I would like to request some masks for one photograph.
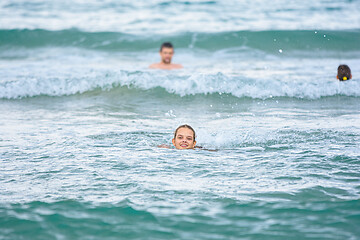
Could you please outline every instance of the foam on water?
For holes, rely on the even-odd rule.
[[[0,239],[280,239],[359,239],[360,120],[359,41],[360,4],[358,0],[320,1],[266,1],[158,0],[150,1],[78,0],[48,1],[2,0],[0,5],[0,107],[2,114],[0,121]],[[197,144],[206,148],[186,151],[158,148],[158,144],[170,144],[176,127],[186,123],[195,128]],[[158,48],[164,40],[174,43],[176,53],[172,62],[184,64],[184,69],[173,71],[148,70],[148,64],[159,61]],[[343,82],[336,81],[336,67],[344,63],[351,67],[354,79]]]
[[[12,29],[34,29],[38,28],[54,30],[77,28],[89,31],[116,31],[130,33],[161,33],[193,31],[198,32],[214,32],[236,30],[294,29],[357,29],[360,17],[358,13],[360,7],[357,1],[324,1],[311,2],[295,1],[290,3],[284,0],[273,1],[271,5],[266,2],[248,0],[244,1],[168,1],[160,0],[148,2],[144,1],[132,2],[95,1],[85,4],[82,0],[72,1],[43,1],[29,2],[24,0],[12,1],[1,1],[0,10],[0,16],[1,28]]]
[[[285,97],[311,99],[340,95],[355,97],[360,97],[360,81],[355,79],[344,82],[340,82],[334,79],[303,79],[297,80],[286,79],[248,78],[241,76],[230,76],[222,73],[210,74],[179,72],[179,74],[166,74],[154,71],[147,71],[143,72],[139,71],[132,72],[126,71],[89,73],[88,76],[77,77],[65,75],[56,77],[24,76],[19,76],[15,79],[3,80],[0,84],[0,98],[9,99],[13,99],[43,95],[54,96],[63,96],[75,94],[79,94],[99,89],[106,91],[119,87],[125,87],[139,89],[144,91],[159,88],[166,90],[170,94],[176,94],[182,96],[201,94],[230,94],[239,98],[246,97],[263,99],[277,97]]]

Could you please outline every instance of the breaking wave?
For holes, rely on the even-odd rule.
[[[245,98],[266,99],[276,97],[286,97],[304,99],[315,99],[340,95],[352,97],[360,97],[360,82],[356,79],[348,81],[342,82],[332,79],[303,79],[299,80],[285,79],[280,79],[246,78],[242,76],[230,76],[222,73],[212,74],[197,73],[193,74],[180,73],[164,74],[159,72],[145,71],[117,71],[119,72],[105,73],[96,76],[76,77],[60,77],[56,78],[52,77],[23,77],[19,79],[0,82],[0,98],[5,99],[18,99],[43,95],[50,96],[66,96],[76,94],[81,94],[93,91],[109,91],[119,88],[132,89],[136,89],[140,91],[147,91],[160,88],[170,95],[174,94],[182,97],[192,95],[228,94],[240,98]]]

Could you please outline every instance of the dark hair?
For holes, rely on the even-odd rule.
[[[173,45],[169,42],[165,42],[161,45],[160,49],[160,53],[161,52],[163,48],[173,48]]]
[[[351,71],[348,65],[339,65],[338,70],[338,71],[337,75],[339,80],[341,81],[351,79]]]
[[[195,142],[195,133],[194,129],[190,126],[186,124],[180,126],[175,130],[174,137],[175,139],[177,134],[177,133],[180,128],[187,128],[191,130],[192,130],[193,134],[193,139]]]

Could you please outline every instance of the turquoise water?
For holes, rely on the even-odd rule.
[[[81,1],[28,2],[20,1],[2,1],[0,5],[0,210],[0,239],[360,239],[360,209],[360,69],[360,1],[318,2],[314,3],[277,1],[272,3],[247,1],[139,1],[132,3],[121,1],[94,1],[86,4]],[[170,144],[174,129],[185,122],[196,129],[198,145],[218,151],[161,149],[157,145]],[[170,40],[175,46],[174,62],[185,65],[183,70],[161,71],[148,69],[148,65],[159,60],[157,53],[160,43]],[[342,83],[335,79],[337,66],[343,62],[351,66],[354,79]]]

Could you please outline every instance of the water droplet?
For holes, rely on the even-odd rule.
[[[281,49],[279,49],[279,53],[282,53],[284,51]]]

